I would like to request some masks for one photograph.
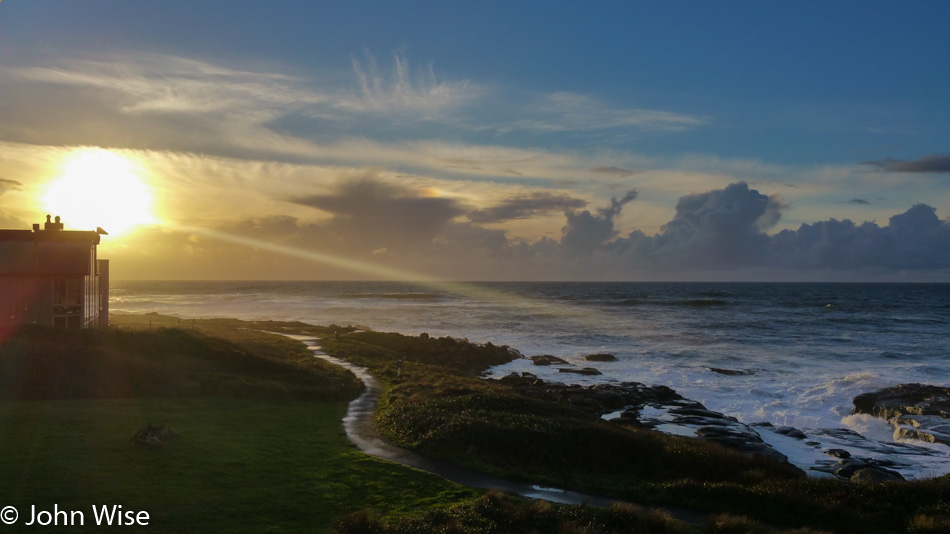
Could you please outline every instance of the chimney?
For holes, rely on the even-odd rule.
[[[61,221],[60,215],[55,217],[55,222],[50,222],[51,216],[48,214],[46,217],[46,222],[44,226],[44,230],[64,230],[64,225]]]

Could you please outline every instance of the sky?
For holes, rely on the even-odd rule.
[[[106,229],[99,251],[118,279],[230,279],[888,281],[950,281],[950,3],[942,2],[416,2],[4,0],[0,4],[0,228],[29,228],[49,214],[62,216],[67,230]]]

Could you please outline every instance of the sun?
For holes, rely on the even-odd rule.
[[[141,179],[144,171],[136,162],[121,154],[104,149],[84,148],[71,153],[64,161],[59,177],[50,183],[43,201],[44,208],[51,214],[60,216],[69,229],[84,230],[94,230],[99,226],[113,236],[122,234],[137,225],[155,223],[155,218],[152,212],[152,195],[150,189]]]

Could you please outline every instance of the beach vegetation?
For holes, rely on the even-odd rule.
[[[911,482],[864,483],[809,477],[791,465],[769,458],[746,455],[700,439],[669,435],[606,421],[565,403],[525,397],[502,382],[482,378],[495,347],[458,368],[452,355],[418,357],[433,340],[395,334],[356,332],[325,341],[325,351],[368,367],[386,386],[377,418],[378,431],[392,442],[425,455],[505,478],[527,481],[606,497],[705,512],[720,519],[706,525],[713,532],[772,532],[776,525],[795,531],[864,532],[877,533],[937,531],[947,515],[950,476]],[[450,350],[476,354],[481,346],[457,340]]]

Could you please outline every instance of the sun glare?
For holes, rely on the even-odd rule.
[[[42,203],[49,214],[61,216],[68,229],[79,230],[94,230],[99,226],[113,236],[123,234],[136,225],[154,223],[155,219],[151,211],[152,197],[150,190],[140,178],[144,171],[132,160],[120,154],[102,149],[82,149],[73,153],[64,161],[59,177],[51,181]]]

